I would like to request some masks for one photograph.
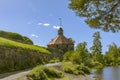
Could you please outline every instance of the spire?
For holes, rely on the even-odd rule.
[[[62,27],[62,18],[59,18],[60,24],[59,26]]]
[[[63,29],[60,27],[58,31],[58,35],[63,35]]]

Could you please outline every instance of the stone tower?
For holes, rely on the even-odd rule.
[[[54,57],[57,58],[55,57],[59,58],[60,57],[61,58],[64,54],[66,52],[70,50],[74,50],[74,43],[72,39],[70,38],[66,38],[63,33],[63,29],[60,27],[58,31],[58,35],[49,42],[47,46],[48,46],[48,49],[52,52]]]

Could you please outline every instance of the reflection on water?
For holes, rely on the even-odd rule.
[[[92,71],[89,79],[87,80],[120,80],[120,66],[118,67],[105,67],[104,69],[97,71]]]

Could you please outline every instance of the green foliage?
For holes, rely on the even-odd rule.
[[[33,44],[32,40],[29,38],[25,36],[23,36],[23,38],[25,42],[21,41],[24,43],[29,44]]]
[[[69,51],[65,53],[63,57],[64,62],[65,61],[69,61],[74,53],[74,51]]]
[[[94,38],[93,42],[93,46],[90,48],[92,52],[92,54],[101,54],[102,50],[102,47],[100,39],[101,39],[100,34],[99,32],[95,32],[93,36]]]
[[[34,68],[27,76],[28,80],[53,80],[55,78],[62,78],[63,76],[62,72],[59,71],[54,68],[50,67],[40,66],[38,66]]]
[[[82,62],[82,63],[86,64],[89,58],[89,53],[86,47],[87,45],[87,43],[86,42],[80,43],[79,43],[76,48],[76,53],[77,53],[82,57],[78,57],[81,58]]]
[[[120,30],[120,24],[119,26],[120,18],[119,20],[120,16],[120,0],[96,0],[98,1],[94,0],[70,0],[69,7],[71,9],[80,17],[84,17],[85,18],[85,22],[91,27],[93,28],[102,29],[103,31],[107,31],[118,32],[116,31]]]
[[[88,24],[89,24],[89,26],[93,28],[94,27],[100,26],[98,25],[100,24],[99,19],[101,18],[97,17],[95,18],[94,18],[90,20],[88,20],[84,21]]]
[[[80,71],[81,71],[85,73],[89,73],[90,70],[86,68],[94,68],[98,69],[103,68],[104,62],[104,56],[100,53],[95,53],[94,55],[89,53],[86,47],[87,43],[85,42],[81,43],[80,42],[77,46],[75,51],[68,51],[68,52],[64,54],[64,59],[63,57],[64,61],[71,61],[72,64],[71,65],[73,64],[74,66],[76,64],[81,66],[78,67],[82,69]],[[73,65],[71,69],[71,66],[67,66],[69,67],[67,68],[69,72],[70,70],[72,74],[72,71],[75,71],[76,73],[78,72],[74,70],[76,70],[76,66],[74,69]],[[87,70],[89,71],[84,71]],[[82,68],[81,67],[82,65]]]
[[[82,75],[89,74],[90,74],[90,68],[87,67],[87,66],[75,64],[71,62],[64,62],[62,65],[63,72],[64,70],[65,72],[77,75],[82,74]]]
[[[102,47],[100,39],[101,39],[100,34],[99,32],[95,32],[93,36],[94,38],[93,42],[93,46],[90,48],[93,60],[96,61],[100,62],[101,64],[103,61],[103,57],[101,53],[102,53]]]
[[[84,75],[85,73],[83,71],[79,70],[78,66],[80,65],[74,64],[71,62],[64,62],[62,65],[62,69],[64,72],[73,74],[77,75],[81,74]]]
[[[0,31],[0,37],[6,38],[11,40],[23,43],[28,44],[33,44],[32,40],[25,36],[23,36],[17,33],[9,32],[4,31]]]
[[[82,65],[79,66],[80,70],[82,70],[84,73],[89,74],[90,74],[90,70],[91,71],[89,67]]]
[[[27,76],[28,80],[48,80],[48,78],[45,72],[44,71],[44,70],[42,66],[38,66],[34,68]]]
[[[88,62],[87,62],[89,58],[89,54],[87,48],[86,47],[87,43],[85,42],[81,43],[80,42],[77,46],[75,51],[69,51],[64,54],[64,56],[63,60],[66,61],[72,61],[74,63],[79,64],[83,63],[87,65]]]
[[[97,61],[91,60],[90,63],[89,67],[93,68],[94,69],[101,69],[105,66],[103,64]]]
[[[44,48],[40,47],[41,46],[36,46],[32,45],[24,44],[18,42],[14,42],[14,41],[2,38],[0,38],[0,73],[11,71],[20,70],[32,67],[38,64],[43,64],[44,62],[48,62],[50,58],[49,57],[50,52]]]
[[[61,61],[58,59],[52,59],[48,62],[51,63],[56,63]]]
[[[113,44],[109,46],[109,48],[108,53],[107,51],[104,58],[105,60],[105,64],[111,66],[115,66],[120,65],[120,47],[118,47],[114,42]]]
[[[82,62],[80,54],[75,51],[69,51],[65,53],[64,56],[64,61],[73,61],[71,62],[76,63],[80,64]]]
[[[63,76],[62,72],[57,70],[58,69],[52,68],[54,67],[50,67],[48,68],[47,66],[45,69],[44,67],[44,72],[49,76],[47,77],[54,78],[62,78]]]

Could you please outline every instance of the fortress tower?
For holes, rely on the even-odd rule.
[[[53,53],[55,57],[59,57],[64,55],[64,53],[70,50],[74,50],[74,41],[70,38],[66,38],[63,33],[63,29],[60,27],[58,31],[58,35],[49,42],[48,45],[47,45],[49,50]]]

